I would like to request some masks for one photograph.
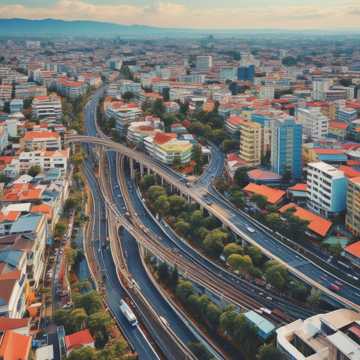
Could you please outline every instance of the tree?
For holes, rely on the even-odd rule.
[[[157,99],[153,102],[152,109],[152,113],[157,116],[160,117],[162,117],[164,114],[166,110],[165,106],[162,100],[161,99]]]
[[[226,258],[233,254],[243,254],[243,248],[238,244],[233,242],[228,244],[224,247],[223,253]]]
[[[204,221],[204,218],[202,210],[196,210],[191,214],[190,219],[190,223],[192,228],[194,229],[202,226]]]
[[[80,347],[82,348],[72,350],[68,357],[66,358],[69,360],[95,360],[96,358],[96,352],[92,347],[86,346],[84,347]]]
[[[180,235],[184,237],[186,237],[188,235],[190,228],[190,224],[182,220],[180,220],[175,223],[175,231]]]
[[[263,260],[263,255],[261,251],[258,247],[251,245],[246,250],[246,252],[250,257],[254,265],[259,266],[262,264]]]
[[[169,282],[169,286],[173,289],[175,289],[177,285],[179,280],[179,276],[177,266],[175,265],[172,270],[170,276]]]
[[[319,303],[320,303],[321,295],[321,291],[317,289],[313,288],[312,287],[310,294],[307,299],[306,301],[310,306],[314,308],[318,307]]]
[[[199,144],[195,144],[192,149],[192,160],[195,161],[196,164],[194,168],[194,173],[198,175],[201,173],[202,167],[202,150],[200,145]]]
[[[281,218],[279,214],[275,212],[271,212],[265,216],[265,221],[272,229],[276,229],[278,231],[282,226],[282,222]]]
[[[245,206],[246,202],[244,194],[239,190],[235,190],[237,191],[232,191],[230,197],[231,202],[237,207],[239,208],[243,208]]]
[[[305,301],[309,294],[308,288],[306,287],[304,283],[297,280],[293,280],[291,281],[290,281],[288,286],[289,290],[290,293],[293,298],[301,301]]]
[[[73,324],[73,326],[76,330],[77,331],[81,330],[83,328],[85,320],[87,319],[87,315],[84,309],[82,308],[76,308],[72,310],[70,314],[70,318]]]
[[[238,314],[235,310],[235,308],[231,305],[220,315],[219,322],[219,326],[221,331],[226,335],[230,337],[232,337],[234,332],[234,328],[235,320]]]
[[[38,165],[33,165],[35,166],[31,166],[28,171],[28,175],[32,176],[33,177],[37,176],[41,171],[41,167]]]
[[[203,242],[203,247],[205,251],[206,252],[210,255],[215,257],[219,257],[223,250],[224,245],[224,241],[226,241],[229,235],[220,229],[215,229],[207,234]]]
[[[206,314],[205,312],[206,320],[212,329],[216,330],[218,328],[220,316],[221,314],[221,309],[215,304],[211,302],[209,302],[206,308]]]
[[[100,295],[95,291],[91,291],[87,293],[82,295],[74,296],[74,301],[75,307],[80,307],[84,308],[87,314],[90,315],[100,310],[102,306],[102,303]]]
[[[157,272],[159,277],[159,279],[160,281],[165,284],[168,284],[170,277],[169,268],[167,264],[163,262],[158,266]]]
[[[240,167],[242,168],[239,168],[235,171],[234,178],[235,183],[241,188],[245,187],[249,182],[248,176],[247,175],[247,171],[248,173],[249,169],[244,167]]]
[[[267,198],[265,196],[257,194],[253,194],[251,198],[251,201],[256,203],[256,204],[260,209],[264,209],[266,206],[267,202]]]
[[[239,271],[245,273],[249,271],[253,265],[250,256],[247,255],[233,254],[228,257],[227,261],[230,266],[234,269]]]
[[[184,198],[178,195],[175,194],[168,197],[169,207],[170,207],[169,210],[170,214],[174,216],[177,216],[183,211],[186,204],[186,202]]]
[[[338,243],[332,244],[329,247],[329,251],[334,257],[339,258],[343,250],[343,248],[340,242],[336,242]]]
[[[160,186],[156,185],[152,185],[154,186],[150,186],[150,187],[148,190],[148,196],[151,202],[154,202],[158,197],[162,195],[166,195],[166,192],[164,188]]]
[[[153,175],[147,174],[143,176],[142,181],[142,185],[146,191],[147,190],[152,186],[155,185],[155,177]]]
[[[54,232],[54,237],[57,238],[62,238],[64,236],[67,229],[67,225],[63,222],[59,222],[55,225]]]
[[[112,325],[112,320],[108,313],[104,311],[100,311],[90,315],[88,319],[88,328],[95,338],[96,342],[96,345],[101,347],[105,345],[107,343],[109,336],[109,330],[111,323]]]
[[[186,280],[180,280],[176,288],[176,296],[184,303],[186,303],[190,295],[193,294],[193,287],[191,282]]]
[[[234,323],[234,329],[233,340],[234,344],[239,347],[242,353],[246,359],[253,359],[257,349],[258,345],[257,333],[256,329],[246,318],[242,313],[236,316]]]
[[[238,141],[231,139],[225,139],[222,144],[222,148],[225,153],[227,153],[238,150],[239,146],[239,145]]]
[[[257,356],[257,360],[282,360],[284,359],[284,355],[272,344],[263,344],[260,348]]]
[[[287,269],[277,263],[275,263],[270,261],[266,264],[266,268],[265,275],[266,281],[279,290],[284,290],[287,280]],[[272,263],[269,266],[268,263]]]
[[[168,214],[170,207],[170,206],[167,195],[161,195],[155,200],[154,205],[153,205],[156,212],[162,216],[164,216]]]
[[[181,157],[177,154],[176,153],[173,159],[173,163],[172,164],[173,168],[178,169],[180,169],[182,165]]]

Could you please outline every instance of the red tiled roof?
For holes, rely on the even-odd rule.
[[[277,189],[272,188],[265,185],[259,185],[252,183],[250,183],[242,190],[252,193],[264,196],[270,204],[275,204],[279,202],[285,195],[285,191],[284,191]]]
[[[298,183],[293,186],[289,187],[288,190],[295,191],[302,191],[306,192],[307,190],[307,184],[303,183]]]
[[[94,343],[94,340],[91,335],[89,330],[88,329],[84,329],[75,333],[65,336],[65,342],[66,348],[68,351],[77,347],[79,347],[87,345]]]
[[[319,235],[323,237],[327,234],[330,229],[332,225],[332,222],[321,217],[293,203],[290,203],[279,209],[279,212],[283,213],[290,209],[294,208],[295,210],[294,215],[301,219],[309,222],[308,229]]]
[[[40,199],[43,192],[43,189],[36,188],[32,185],[31,184],[27,184],[17,183],[19,184],[14,184],[9,188],[5,190],[1,199],[8,202],[11,201],[23,201],[38,200]]]
[[[14,318],[0,317],[0,331],[10,330],[17,329],[25,327],[29,327],[30,323],[30,319],[29,318],[17,319],[19,318]]]
[[[259,169],[255,169],[251,170],[247,173],[250,178],[258,180],[280,180],[281,178],[282,177],[273,172]]]
[[[13,222],[17,220],[21,214],[21,212],[19,211],[10,211],[5,214],[2,212],[0,212],[0,223],[5,222]]]
[[[25,134],[23,138],[26,141],[31,141],[35,139],[39,139],[54,138],[58,139],[60,136],[58,133],[50,131],[30,131],[26,133]]]
[[[329,124],[329,128],[331,129],[335,129],[346,130],[348,126],[348,124],[344,122],[338,121],[330,121]]]
[[[22,335],[10,330],[5,332],[0,345],[0,358],[7,360],[28,360],[30,353],[31,347],[31,343],[32,339],[31,336]]]
[[[174,133],[165,133],[160,132],[156,133],[153,139],[153,142],[156,144],[161,145],[167,143],[167,142],[176,138],[176,134]]]
[[[357,170],[352,168],[352,167],[344,165],[343,165],[339,167],[339,170],[343,171],[346,177],[351,178],[359,177],[360,175],[360,171]]]
[[[360,258],[360,241],[358,241],[349,245],[345,248],[345,251],[352,255],[352,256]]]
[[[239,116],[233,115],[234,116],[230,116],[227,120],[227,122],[231,124],[232,125],[240,125],[247,121],[245,120]]]
[[[48,220],[52,219],[53,213],[53,209],[50,205],[44,204],[41,204],[37,205],[33,205],[31,208],[31,213],[41,213],[45,214]]]
[[[321,148],[314,148],[313,151],[318,154],[330,154],[328,155],[344,154],[345,152],[345,150],[343,149],[339,149]]]

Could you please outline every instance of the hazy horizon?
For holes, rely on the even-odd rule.
[[[358,30],[360,22],[360,2],[353,0],[344,1],[334,0],[304,0],[300,1],[292,0],[278,0],[269,4],[269,0],[225,0],[220,3],[214,0],[198,0],[195,5],[189,0],[154,1],[150,0],[12,0],[0,0],[0,18],[44,19],[49,18],[61,20],[90,20],[108,22],[127,25],[144,25],[160,27],[225,30],[258,29],[301,30]]]

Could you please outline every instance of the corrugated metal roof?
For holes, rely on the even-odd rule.
[[[244,315],[248,320],[259,328],[263,333],[268,334],[272,333],[275,329],[275,326],[268,320],[263,317],[257,313],[253,311],[249,311],[245,313],[244,314]]]

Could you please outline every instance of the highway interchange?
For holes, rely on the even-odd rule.
[[[264,230],[245,215],[235,209],[214,190],[211,185],[211,180],[222,172],[223,155],[213,147],[211,161],[204,175],[189,188],[184,185],[181,176],[159,163],[152,163],[152,168],[158,173],[166,175],[165,181],[170,179],[183,194],[188,194],[210,212],[219,218],[235,232],[248,240],[250,234],[245,230],[248,225],[256,228],[256,233],[251,235],[251,241],[261,246],[268,253],[274,255],[289,266],[290,270],[294,269],[324,287],[338,279],[336,278],[295,251],[282,243],[266,230]],[[109,249],[99,242],[105,241],[107,232],[105,216],[105,205],[94,176],[91,156],[86,161],[85,169],[95,201],[95,207],[94,246],[98,248],[97,259],[100,265],[105,271],[106,280],[105,284],[108,304],[129,340],[139,354],[140,358],[153,354],[151,358],[159,358],[150,342],[144,341],[144,334],[141,328],[131,328],[120,312],[118,306],[120,298],[126,295],[125,291],[119,282]],[[254,299],[264,300],[263,292],[258,288],[249,286],[232,274],[218,268],[191,249],[170,230],[149,215],[139,195],[135,190],[133,181],[128,172],[124,172],[132,203],[142,223],[158,236],[165,245],[173,249],[175,247],[191,261],[195,261],[209,271],[214,272],[225,281],[242,290],[246,289]],[[128,269],[146,297],[154,307],[156,311],[169,321],[171,327],[184,343],[195,340],[193,333],[174,312],[151,283],[141,263],[137,244],[127,231],[122,231],[121,235]],[[113,198],[119,211],[124,212],[126,208],[118,182],[116,154],[109,151],[108,157]],[[99,91],[89,102],[85,109],[85,114],[87,135],[96,136],[97,134],[94,124],[97,103],[103,92]],[[340,295],[355,304],[360,304],[360,290],[342,280],[343,284]],[[271,308],[279,307],[286,310],[289,305],[280,297],[272,296],[265,305]],[[311,313],[299,309],[298,316],[305,317]],[[103,141],[107,146],[119,151],[119,148]],[[141,160],[143,155],[135,157]],[[211,198],[211,206],[207,203]]]

